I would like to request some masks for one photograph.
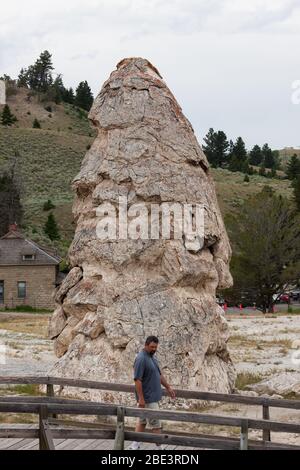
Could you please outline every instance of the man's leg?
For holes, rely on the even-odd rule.
[[[161,434],[162,430],[162,428],[161,423],[159,419],[153,419],[148,421],[151,429],[151,432],[157,434]],[[155,410],[159,410],[159,406],[157,402],[156,402],[149,404],[149,408]],[[162,448],[160,444],[156,444],[156,447],[158,450]]]
[[[136,424],[136,426],[135,431],[138,432],[144,432],[146,427],[146,425],[145,424],[140,422],[140,420],[138,420]]]
[[[137,421],[135,429],[135,432],[144,432],[146,427],[146,424],[144,420],[141,420],[140,417]],[[140,447],[140,442],[136,441],[133,441],[129,447],[130,450],[138,450]]]

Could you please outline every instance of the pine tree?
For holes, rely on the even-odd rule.
[[[204,140],[205,145],[203,145],[203,150],[205,154],[207,159],[212,166],[216,166],[215,157],[215,132],[213,128],[210,128],[203,140]]]
[[[87,81],[82,81],[78,86],[76,90],[75,105],[79,106],[87,111],[89,111],[92,105],[93,101],[93,96],[90,88]]]
[[[226,134],[222,131],[218,131],[215,136],[215,143],[216,163],[218,167],[223,166],[226,162],[228,154],[229,144]]]
[[[231,145],[230,158],[229,169],[232,171],[245,171],[248,165],[247,156],[247,152],[244,141],[241,137],[238,137],[235,143]]]
[[[298,175],[293,181],[292,186],[293,184],[293,190],[294,198],[297,208],[297,209],[300,213],[300,175]]]
[[[289,179],[292,180],[296,178],[300,175],[300,160],[295,153],[290,159],[287,165],[286,173]]]
[[[59,74],[54,81],[54,82],[51,88],[53,92],[53,102],[54,100],[56,104],[62,103],[60,102],[63,101],[63,97],[66,90],[64,86],[61,74]]]
[[[33,126],[32,127],[37,129],[41,129],[41,125],[37,118],[35,118],[33,122]]]
[[[300,240],[299,233],[300,215],[296,214],[294,208],[288,199],[275,193],[271,188],[264,188],[261,192],[254,195],[245,201],[238,212],[229,214],[226,218],[226,225],[233,248],[233,255],[231,265],[231,270],[234,280],[234,294],[240,298],[245,295],[247,300],[254,302],[263,312],[272,311],[274,300],[274,293],[283,292],[287,285],[295,285],[300,277]],[[230,298],[230,293],[226,290],[226,297]],[[255,240],[255,249],[253,249],[253,240]]]
[[[44,202],[43,209],[44,211],[48,211],[55,208],[56,207],[49,198],[45,203]]]
[[[1,124],[4,126],[10,126],[14,124],[17,120],[16,116],[13,115],[8,105],[6,104],[3,109],[2,113],[1,114]]]
[[[211,127],[207,134],[204,138],[205,145],[203,147],[204,152],[208,160],[213,167],[218,167],[222,166],[226,163],[228,155],[229,143],[226,134],[222,131],[215,132]]]
[[[66,87],[63,93],[63,98],[62,96],[63,101],[70,104],[74,104],[75,98],[74,92],[72,88],[66,89]]]
[[[252,165],[257,166],[261,164],[263,157],[262,152],[260,146],[256,145],[252,148],[252,149],[249,154],[249,161],[250,165]]]
[[[19,87],[26,87],[27,89],[28,83],[28,73],[26,69],[22,68],[18,76],[17,85]]]
[[[60,239],[60,237],[58,227],[54,216],[52,212],[48,215],[48,217],[46,223],[44,227],[44,231],[51,241]]]
[[[236,157],[241,161],[246,161],[247,157],[247,153],[244,141],[243,140],[241,137],[238,137],[235,144],[234,145],[233,152]]]
[[[4,235],[8,230],[9,224],[14,223],[21,224],[23,215],[23,210],[21,202],[21,180],[19,172],[19,164],[18,166],[20,155],[16,150],[13,156],[9,157],[8,164],[5,171],[0,176],[0,236]]]
[[[36,60],[35,64],[30,66],[27,71],[28,83],[31,89],[35,90],[39,92],[46,92],[53,83],[52,72],[53,68],[52,61],[52,57],[50,53],[46,50],[40,54],[39,58]]]
[[[262,148],[263,161],[264,163],[265,168],[270,168],[270,169],[275,167],[275,160],[274,155],[272,150],[266,142]]]

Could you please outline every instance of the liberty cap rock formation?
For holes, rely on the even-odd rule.
[[[216,302],[216,288],[225,288],[232,285],[229,265],[231,250],[217,200],[208,162],[195,136],[191,125],[155,67],[143,58],[129,58],[121,61],[104,84],[91,109],[89,117],[98,130],[98,136],[86,154],[80,171],[73,181],[73,188],[76,192],[73,213],[77,225],[75,235],[68,253],[71,270],[55,294],[57,306],[50,323],[49,330],[58,359],[51,372],[56,375],[112,382],[133,383],[132,366],[136,352],[141,349],[147,335],[158,335],[160,342],[158,357],[164,374],[174,387],[225,392],[232,391],[235,373],[227,348],[228,328],[222,309]],[[146,206],[165,203],[200,204],[204,207],[204,239],[202,245],[192,243],[183,236],[179,239],[102,239],[97,236],[97,207],[106,202],[117,208],[120,196],[127,198],[128,204],[142,203]],[[108,397],[107,393],[93,391],[93,396],[99,398]]]

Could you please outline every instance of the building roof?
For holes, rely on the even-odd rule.
[[[47,249],[43,248],[32,241],[26,238],[14,227],[9,229],[8,233],[0,238],[0,265],[16,265],[20,266],[25,265],[29,266],[32,265],[58,265],[60,261],[59,257],[50,253]],[[24,259],[24,255],[34,255],[34,259]]]

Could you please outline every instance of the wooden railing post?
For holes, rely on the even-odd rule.
[[[241,427],[240,442],[240,450],[248,450],[248,421],[247,419],[243,419],[241,423]]]
[[[55,450],[55,449],[51,433],[50,427],[48,423],[48,410],[47,406],[43,405],[41,405],[39,411],[39,449],[42,450]]]
[[[124,411],[125,411],[123,407],[118,407],[117,410],[117,426],[116,430],[114,446],[114,450],[124,450]]]
[[[262,418],[266,420],[269,420],[270,418],[270,414],[269,407],[267,404],[263,404],[262,413]],[[271,434],[270,430],[266,429],[263,429],[263,441],[271,441]]]
[[[47,396],[50,397],[54,397],[55,395],[54,388],[53,384],[47,384]],[[59,417],[55,414],[51,414],[50,417],[52,418],[56,418]]]

